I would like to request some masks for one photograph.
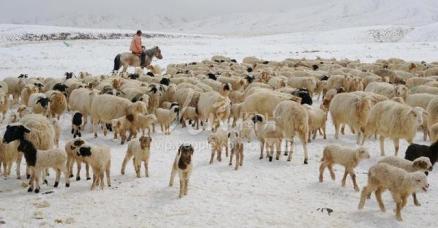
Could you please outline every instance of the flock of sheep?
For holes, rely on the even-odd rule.
[[[172,134],[172,124],[199,129],[212,129],[208,141],[212,149],[210,164],[216,159],[221,162],[224,149],[231,166],[235,157],[235,170],[244,164],[245,143],[257,139],[260,143],[260,159],[279,160],[283,141],[288,162],[292,159],[295,135],[299,138],[303,148],[305,165],[309,162],[307,145],[319,135],[326,139],[326,120],[329,112],[333,121],[336,139],[349,132],[357,135],[357,149],[338,145],[327,145],[321,153],[322,157],[319,173],[319,181],[323,183],[323,174],[326,167],[330,172],[331,178],[335,179],[333,165],[338,164],[346,167],[341,185],[345,186],[347,175],[351,177],[355,190],[359,191],[354,170],[360,161],[370,157],[365,144],[366,139],[379,137],[382,160],[369,169],[367,185],[362,190],[359,208],[363,208],[366,200],[374,192],[381,211],[385,210],[380,194],[386,190],[390,191],[396,204],[396,218],[401,221],[401,209],[406,205],[408,195],[413,195],[415,204],[420,205],[414,193],[428,190],[427,176],[438,156],[438,63],[408,62],[398,59],[379,60],[374,63],[362,63],[358,61],[329,59],[287,59],[283,61],[267,61],[253,57],[244,58],[242,62],[222,56],[214,56],[210,60],[181,64],[169,64],[164,74],[159,67],[150,66],[147,75],[140,68],[133,74],[115,72],[111,75],[92,75],[83,71],[76,76],[68,72],[65,79],[29,77],[23,74],[17,77],[9,77],[0,81],[0,112],[6,127],[0,149],[0,163],[3,167],[3,175],[8,177],[15,161],[17,178],[21,177],[20,168],[23,154],[27,165],[26,175],[30,179],[28,192],[40,192],[40,182],[45,180],[50,167],[57,172],[54,187],[58,186],[62,173],[68,188],[73,174],[73,165],[77,163],[76,180],[80,180],[80,171],[83,164],[86,168],[86,179],[90,179],[89,166],[93,172],[92,190],[97,187],[104,188],[104,177],[108,186],[111,186],[111,154],[109,146],[93,145],[80,138],[90,122],[95,138],[101,130],[105,136],[111,130],[115,139],[120,138],[122,144],[128,142],[126,153],[121,169],[121,174],[125,174],[126,164],[132,159],[137,177],[141,176],[141,163],[147,178],[150,147],[158,125],[164,135]],[[173,184],[174,177],[178,173],[180,180],[180,197],[186,196],[192,167],[193,145],[182,144],[179,148],[173,165],[169,185]],[[61,128],[58,121],[66,112],[72,116],[71,139],[67,141],[64,148],[59,148]],[[395,148],[395,156],[384,157],[384,138],[392,138]],[[406,152],[405,159],[397,157],[400,139],[406,139],[410,145]],[[413,144],[414,137],[421,128],[425,140],[431,140],[431,146]],[[312,105],[314,100],[322,100],[319,107]]]

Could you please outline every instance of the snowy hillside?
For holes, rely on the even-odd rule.
[[[438,22],[438,1],[434,0],[363,0],[359,1],[343,0],[287,0],[255,1],[245,0],[240,1],[224,0],[218,1],[186,0],[176,1],[164,0],[159,2],[150,0],[143,1],[137,0],[126,0],[123,5],[118,2],[98,0],[90,2],[85,0],[69,1],[39,0],[41,1],[17,0],[4,5],[0,9],[0,23],[15,23],[99,28],[121,28],[132,29],[141,28],[145,30],[192,33],[240,35],[252,35],[329,30],[344,28],[383,25],[392,25],[416,27]]]

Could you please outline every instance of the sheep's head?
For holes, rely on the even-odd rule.
[[[168,78],[163,78],[160,80],[160,84],[163,85],[169,86],[170,84],[170,79]]]
[[[193,146],[189,144],[190,145],[186,145],[184,144],[180,146],[178,150],[179,158],[180,156],[178,163],[178,167],[183,170],[187,168],[187,167],[191,162],[191,158],[194,152]]]
[[[357,147],[356,154],[356,158],[359,160],[369,159],[370,157],[370,155],[367,149],[363,147],[359,147],[358,149]]]
[[[46,97],[41,97],[37,100],[36,104],[40,104],[42,107],[46,109],[47,108],[50,101],[50,99]]]
[[[66,79],[74,78],[73,77],[73,72],[66,72],[65,75]]]
[[[16,140],[24,139],[25,132],[26,133],[30,133],[30,129],[22,125],[8,125],[4,134],[3,138],[3,142],[8,143],[9,143]]]
[[[411,174],[411,178],[410,180],[415,183],[412,183],[414,188],[415,188],[416,192],[427,192],[429,185],[427,180],[427,176],[422,172],[420,171],[418,171]]]
[[[67,88],[68,90],[68,86],[62,83],[58,83],[53,86],[53,90],[56,90],[61,92],[65,92],[66,90]]]
[[[426,112],[423,108],[419,107],[414,107],[414,109],[413,107],[409,113],[409,115],[416,119],[416,125],[417,127],[421,125],[422,123],[423,125],[423,113],[427,113]]]
[[[83,145],[84,143],[85,145],[85,141],[79,138],[78,139],[74,139],[71,144],[70,149],[73,150],[77,150],[75,149]]]
[[[84,147],[80,147],[77,153],[78,156],[88,157],[92,155],[91,147],[87,146],[82,146]]]
[[[395,96],[401,97],[405,98],[408,94],[409,91],[407,87],[403,85],[397,85],[395,88]]]
[[[251,119],[254,124],[259,123],[257,122],[263,123],[264,121],[264,116],[260,114],[255,114],[257,115],[254,115]]]
[[[142,150],[143,149],[150,148],[150,143],[151,145],[152,138],[148,136],[141,136],[139,139],[140,145]]]
[[[212,73],[208,73],[207,75],[209,79],[214,80],[216,81],[217,79],[216,75]]]
[[[428,175],[428,171],[431,171],[432,169],[432,165],[429,158],[425,157],[419,157],[413,161],[413,168],[418,171],[424,171],[426,175]]]
[[[153,123],[157,122],[157,118],[155,114],[150,114],[146,116],[146,119],[152,122]]]

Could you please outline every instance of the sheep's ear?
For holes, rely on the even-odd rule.
[[[232,133],[228,133],[228,138],[230,138],[231,134]]]
[[[24,126],[22,126],[23,129],[25,133],[30,133],[31,130],[28,128]]]

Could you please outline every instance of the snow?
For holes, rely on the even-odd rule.
[[[126,148],[110,136],[93,138],[88,126],[84,138],[94,144],[111,146],[112,154],[111,172],[113,187],[90,192],[91,181],[72,181],[71,188],[43,186],[42,191],[50,194],[27,193],[22,180],[15,179],[15,175],[0,180],[0,223],[7,227],[53,227],[61,223],[76,227],[112,226],[117,227],[264,227],[268,226],[287,227],[430,227],[435,226],[438,199],[437,184],[438,171],[434,170],[429,176],[430,192],[418,195],[422,207],[414,207],[411,198],[402,213],[404,223],[397,222],[391,209],[395,206],[388,192],[383,195],[388,212],[380,212],[373,196],[362,211],[357,210],[360,194],[354,191],[349,178],[345,189],[340,186],[342,167],[336,167],[337,180],[333,182],[325,172],[325,183],[318,183],[318,169],[323,147],[330,142],[355,146],[355,138],[349,131],[338,140],[334,140],[334,130],[329,117],[327,141],[319,138],[308,145],[310,157],[308,166],[303,164],[302,144],[297,141],[292,162],[287,162],[285,155],[278,161],[259,160],[259,143],[254,141],[245,145],[244,166],[237,171],[228,166],[227,158],[209,166],[210,149],[207,143],[208,132],[197,132],[176,127],[169,137],[157,131],[153,136],[149,178],[136,178],[132,163],[128,163],[126,175],[120,176],[120,169]],[[67,71],[87,71],[94,74],[111,73],[114,55],[128,50],[130,39],[80,40],[55,40],[41,41],[21,40],[24,34],[54,34],[55,37],[64,32],[89,34],[96,36],[117,33],[128,34],[134,31],[125,29],[138,22],[148,34],[162,34],[143,41],[147,47],[159,45],[165,59],[153,61],[165,69],[167,64],[197,61],[216,55],[225,55],[240,60],[248,55],[270,60],[281,60],[285,58],[346,58],[372,62],[378,59],[395,57],[415,61],[435,61],[438,48],[438,2],[430,0],[415,1],[401,0],[366,0],[352,3],[346,0],[323,1],[319,0],[299,1],[292,0],[281,9],[269,8],[269,3],[264,3],[265,11],[251,12],[255,6],[235,3],[238,10],[225,14],[206,10],[188,19],[169,10],[150,20],[137,18],[131,14],[114,18],[115,11],[100,10],[100,14],[95,15],[82,8],[57,14],[55,9],[43,16],[23,13],[18,16],[0,13],[0,28],[0,78],[26,73],[31,76],[60,77]],[[183,143],[191,143],[195,146],[194,166],[187,197],[178,200],[178,178],[172,188],[168,187],[171,168],[178,146]],[[378,141],[370,140],[365,143],[373,158],[360,164],[356,170],[359,187],[366,185],[367,169],[379,159]],[[69,133],[71,114],[62,116],[61,124],[63,128],[61,146],[73,137]],[[25,0],[10,2],[1,10],[12,10]],[[393,143],[387,139],[385,146],[388,155],[393,153]],[[404,155],[408,143],[402,140],[400,157]],[[415,143],[428,144],[418,132]],[[329,208],[333,210],[330,215],[320,208]],[[45,24],[59,25],[72,27],[40,26]],[[18,25],[9,23],[24,23],[41,25]],[[53,184],[53,173],[49,178],[49,183]],[[213,36],[192,34],[218,34]],[[1,130],[7,125],[2,123]],[[110,29],[101,29],[113,25]],[[56,1],[43,0],[52,3]]]

